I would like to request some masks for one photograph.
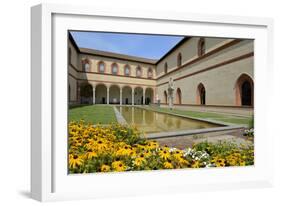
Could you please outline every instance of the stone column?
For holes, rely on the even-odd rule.
[[[155,87],[153,90],[153,96],[152,100],[153,98],[152,102],[153,100],[152,104],[158,103],[158,95]]]
[[[143,105],[145,105],[145,88],[143,88]]]
[[[109,104],[109,89],[111,88],[107,87],[107,104]]]
[[[122,87],[120,87],[120,105],[122,105]]]
[[[132,88],[132,105],[134,105],[134,88]]]
[[[95,104],[95,87],[93,85],[93,104]]]

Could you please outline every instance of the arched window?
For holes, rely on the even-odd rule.
[[[179,68],[182,64],[182,56],[180,52],[177,57],[177,65]]]
[[[168,66],[167,62],[165,62],[164,69],[164,70],[165,75],[168,71]]]
[[[136,75],[137,77],[141,77],[142,75],[142,71],[140,66],[138,66],[136,70]]]
[[[206,104],[206,91],[204,86],[201,82],[198,86],[197,91],[197,104],[204,105]]]
[[[149,68],[148,71],[148,77],[150,80],[153,76],[153,72],[151,68]]]
[[[82,59],[82,68],[84,72],[89,72],[90,70],[90,61],[88,59],[84,59],[83,61]]]
[[[80,87],[80,103],[83,104],[92,104],[93,102],[93,90],[91,85],[87,83],[83,84]]]
[[[205,39],[204,38],[200,38],[198,42],[198,56],[201,56],[205,54]]]
[[[167,104],[168,100],[167,92],[165,90],[164,92],[164,103]]]
[[[99,62],[98,65],[98,72],[103,73],[105,73],[105,66],[104,62]]]
[[[252,78],[246,74],[242,74],[238,79],[235,86],[236,90],[236,105],[239,106],[253,106],[254,102],[254,84]]]
[[[182,98],[181,89],[179,88],[177,88],[176,93],[176,104],[182,104]]]
[[[116,63],[113,63],[112,66],[111,70],[112,68],[112,74],[117,75],[118,73],[118,67]]]
[[[130,76],[130,69],[129,65],[125,65],[124,70],[124,75],[126,76]]]

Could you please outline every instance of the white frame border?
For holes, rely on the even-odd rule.
[[[52,147],[52,119],[53,105],[52,98],[54,90],[52,76],[52,44],[52,14],[86,15],[145,19],[170,20],[230,24],[263,26],[267,28],[268,40],[268,50],[267,55],[268,74],[273,77],[273,31],[273,21],[267,18],[249,17],[239,17],[215,15],[210,15],[183,13],[169,13],[169,18],[165,13],[134,10],[99,8],[64,5],[52,4],[42,4],[37,6],[32,7],[31,14],[31,46],[32,50],[31,87],[31,162],[31,194],[32,198],[42,201],[76,199],[80,196],[74,197],[70,194],[66,193],[64,194],[52,192],[52,171],[51,166],[54,158]],[[197,191],[219,189],[253,187],[259,187],[271,186],[273,183],[273,176],[270,168],[268,168],[268,175],[259,181],[253,182],[221,183],[209,185],[204,185],[204,189],[195,188]],[[267,136],[271,148],[273,148],[273,137],[269,135]],[[195,190],[186,188],[179,184],[179,187],[186,192]],[[88,197],[90,198],[96,197],[94,194]],[[270,148],[266,150],[270,153]],[[82,194],[80,198],[85,198]],[[123,194],[129,194],[129,191]]]

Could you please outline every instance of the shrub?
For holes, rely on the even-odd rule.
[[[240,166],[253,165],[254,163],[254,148],[253,144],[245,145],[238,145],[234,143],[223,141],[225,142],[219,141],[221,142],[215,143],[203,142],[198,144],[193,147],[196,150],[203,151],[207,152],[210,156],[210,158],[212,166]]]
[[[243,135],[249,137],[254,137],[254,129],[252,128],[250,129],[248,129],[244,130]]]

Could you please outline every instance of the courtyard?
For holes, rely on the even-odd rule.
[[[69,173],[76,173],[107,172],[117,172],[135,170],[147,170],[191,168],[219,167],[234,166],[248,166],[254,164],[254,154],[253,135],[245,136],[244,131],[246,127],[252,127],[252,121],[251,117],[240,117],[214,113],[208,113],[180,110],[171,110],[154,106],[125,106],[121,107],[117,105],[79,105],[73,106],[69,109]],[[152,121],[147,114],[152,114],[167,117],[168,125],[174,124],[168,118],[195,118],[208,121],[224,121],[224,126],[233,125],[237,124],[242,119],[245,124],[241,129],[237,129],[222,131],[210,131],[206,133],[199,133],[205,129],[195,130],[200,134],[181,134],[181,130],[174,131],[175,136],[161,136],[161,133],[154,133],[148,134],[153,130],[141,131],[147,129],[146,123],[154,128],[153,124],[158,124]],[[138,115],[133,124],[127,121],[135,117],[124,117],[125,121],[120,124],[120,116],[122,117],[122,110],[127,110],[131,114]],[[223,126],[214,124],[211,129]],[[164,118],[157,121],[165,122]],[[170,126],[165,133],[169,133]],[[188,121],[188,125],[193,123]],[[210,129],[208,124],[206,129]],[[192,132],[194,128],[189,128]]]
[[[77,106],[72,106],[69,110],[69,121],[79,122],[81,119],[87,124],[100,125],[120,124],[114,106],[118,112],[122,116],[124,110],[129,111],[129,113],[125,113],[126,116],[125,124],[135,126],[149,138],[156,140],[162,145],[166,145],[172,147],[183,148],[187,146],[191,146],[196,143],[207,141],[215,142],[222,141],[230,141],[240,143],[238,144],[245,143],[250,139],[245,138],[243,134],[245,129],[249,128],[253,128],[253,116],[240,116],[210,112],[209,113],[205,112],[191,111],[179,109],[175,109],[171,110],[167,108],[163,108],[156,106],[125,106],[121,107],[117,105],[81,105]],[[205,128],[210,128],[221,127],[222,125],[227,126],[242,126],[240,128],[218,131],[198,132],[198,134],[189,133],[189,132],[180,134],[181,128],[186,129],[197,129],[201,130]],[[194,123],[189,121],[185,124],[181,122],[180,126],[178,121],[182,121],[182,117],[186,117],[187,121],[190,118],[198,120],[204,120],[210,123],[210,126],[204,122],[203,127],[200,121],[198,127],[189,128],[189,125]],[[158,125],[160,124],[160,129],[155,129],[156,121],[153,121],[152,113],[149,111],[156,111],[160,117],[157,117]],[[178,134],[168,136],[162,135],[159,133],[153,134],[156,132],[170,132],[174,131]],[[180,119],[170,120],[172,119],[165,119],[172,115],[179,115]],[[168,124],[162,126],[160,122],[168,122]],[[169,126],[174,123],[170,121],[174,121],[176,127]],[[133,107],[136,111],[131,116]],[[215,122],[221,124],[211,124]],[[131,121],[133,117],[135,120]],[[150,135],[146,133],[153,133]]]
[[[76,106],[70,106],[69,113],[69,121],[78,121],[81,119],[86,120],[84,121],[88,123],[99,124],[97,123],[103,124],[118,123],[114,113],[113,105],[78,105]],[[205,112],[191,111],[175,109],[171,110],[167,108],[158,107],[154,106],[145,106],[145,108],[156,111],[174,114],[178,114],[183,115],[187,117],[200,118],[207,120],[211,120],[220,121],[226,123],[237,124],[241,124],[246,126],[251,127],[253,116],[238,116],[226,114]]]
[[[252,39],[237,39],[204,37],[132,34],[120,33],[69,31],[68,40],[68,135],[69,157],[69,173],[78,173],[105,172],[168,169],[244,166],[254,165],[254,46]]]

